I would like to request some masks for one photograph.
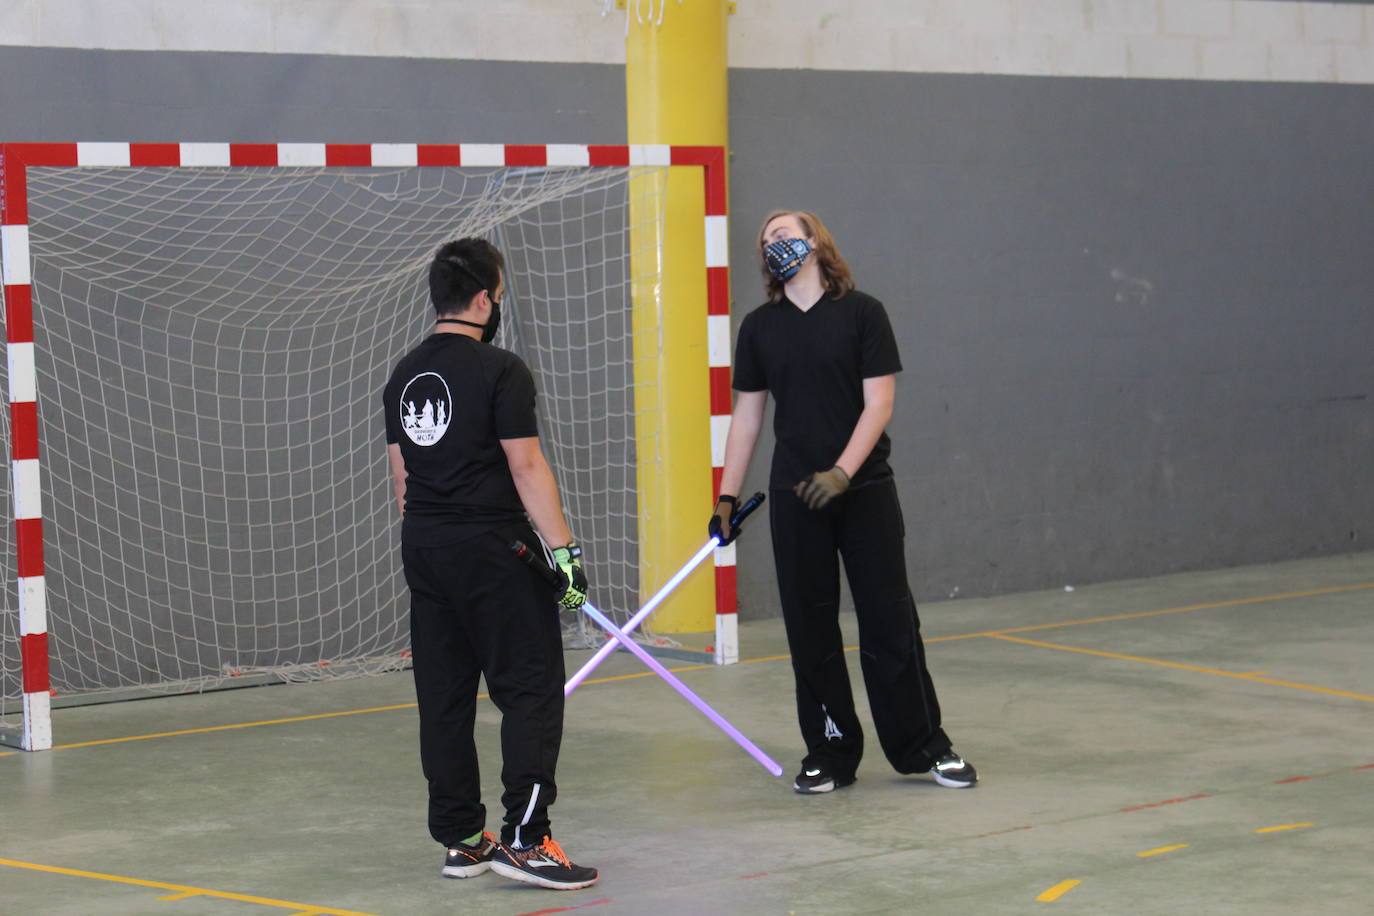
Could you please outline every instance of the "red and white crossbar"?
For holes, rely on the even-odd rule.
[[[713,497],[718,494],[731,408],[728,235],[725,155],[722,147],[660,145],[503,144],[149,143],[0,143],[3,160],[3,206],[0,210],[0,256],[6,311],[12,470],[16,534],[24,719],[23,748],[37,751],[51,746],[48,637],[44,564],[27,186],[28,167],[342,167],[649,166],[694,165],[704,169],[711,456],[713,467]],[[738,661],[735,551],[732,544],[715,552],[716,635],[714,660],[722,665]]]

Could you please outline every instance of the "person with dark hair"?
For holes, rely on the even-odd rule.
[[[436,330],[400,360],[383,392],[387,449],[400,516],[402,563],[411,598],[411,649],[419,715],[421,764],[428,783],[428,827],[435,840],[447,847],[442,875],[466,879],[491,870],[514,879],[556,889],[584,888],[598,881],[598,870],[573,864],[551,836],[548,809],[556,800],[555,770],[562,737],[564,669],[559,607],[577,609],[586,600],[588,585],[536,427],[534,378],[519,356],[491,344],[499,327],[504,265],[500,252],[483,238],[464,238],[439,247],[429,270],[430,296],[436,311]],[[474,731],[477,691],[481,676],[502,716],[501,735],[504,820],[499,839],[486,832]],[[555,594],[509,550],[513,540],[535,543],[555,544],[550,560],[565,576],[562,595]]]
[[[896,373],[902,368],[893,332],[881,302],[856,289],[849,268],[820,219],[807,211],[776,211],[766,218],[758,239],[768,301],[745,316],[738,333],[733,386],[737,394],[727,440],[719,497],[707,529],[727,543],[734,538],[729,522],[761,429],[768,394],[773,394],[775,447],[770,472],[770,520],[777,581],[794,672],[798,717],[806,752],[792,788],[802,794],[824,793],[853,784],[863,751],[863,732],[856,714],[839,623],[839,559],[843,560],[859,627],[860,661],[878,739],[889,762],[900,774],[929,773],[939,785],[958,789],[975,785],[977,772],[955,752],[942,727],[939,704],[927,667],[916,608],[907,579],[902,515],[889,458],[890,442],[885,430],[893,411]]]

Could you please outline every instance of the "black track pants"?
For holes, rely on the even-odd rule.
[[[804,766],[823,765],[842,778],[853,777],[863,753],[863,734],[855,710],[839,624],[839,559],[843,560],[859,626],[860,661],[875,726],[886,758],[899,773],[929,771],[934,759],[950,749],[950,741],[941,728],[940,706],[927,668],[915,603],[908,585],[904,547],[904,525],[894,482],[890,479],[847,491],[820,511],[809,510],[790,489],[770,492],[770,520],[778,583],[795,676],[799,725],[807,750]]]
[[[486,812],[481,800],[478,760],[473,734],[479,675],[484,675],[490,697],[502,714],[501,735],[504,820],[502,842],[536,843],[550,832],[547,809],[556,799],[555,771],[562,737],[564,664],[558,611],[552,590],[507,549],[512,536],[537,545],[534,532],[521,525],[510,532],[484,534],[451,548],[402,548],[403,567],[410,590],[413,667],[419,711],[421,763],[429,788],[429,829],[435,840],[447,846],[484,829]]]

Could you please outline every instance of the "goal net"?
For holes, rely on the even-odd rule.
[[[631,194],[652,193],[655,181],[631,181],[649,167],[373,168],[369,167],[35,168],[28,169],[28,237],[42,458],[43,544],[51,686],[58,699],[197,690],[258,679],[297,680],[394,670],[407,664],[408,602],[398,560],[398,525],[384,445],[379,393],[397,359],[433,329],[426,267],[441,242],[470,234],[489,237],[508,258],[500,344],[522,355],[537,377],[541,434],[574,531],[587,550],[597,603],[625,619],[640,597],[636,524],[635,404],[630,326],[631,238],[660,237],[631,227]],[[0,537],[7,593],[0,634],[0,715],[14,717],[21,692],[13,525]],[[603,640],[567,614],[569,646]]]

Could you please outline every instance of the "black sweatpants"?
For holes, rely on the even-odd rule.
[[[853,777],[863,754],[863,733],[855,711],[839,623],[839,561],[842,557],[859,627],[860,661],[874,722],[883,751],[898,773],[926,772],[951,744],[941,727],[939,703],[927,668],[916,608],[907,580],[904,546],[904,524],[894,481],[889,479],[847,491],[821,510],[811,510],[790,490],[772,490],[769,506],[776,571],[795,678],[799,725],[807,750],[803,766],[823,766],[841,778]]]
[[[532,545],[540,543],[527,525],[498,533],[486,533],[452,547],[430,548],[402,547],[403,567],[410,590],[413,669],[419,711],[421,763],[429,788],[428,828],[436,841],[449,846],[484,829],[485,818],[474,732],[479,676],[484,674],[490,697],[502,714],[501,735],[504,820],[501,842],[533,845],[549,834],[548,808],[556,799],[555,771],[561,743],[564,706],[564,668],[559,614],[553,591],[508,550],[515,536]]]

